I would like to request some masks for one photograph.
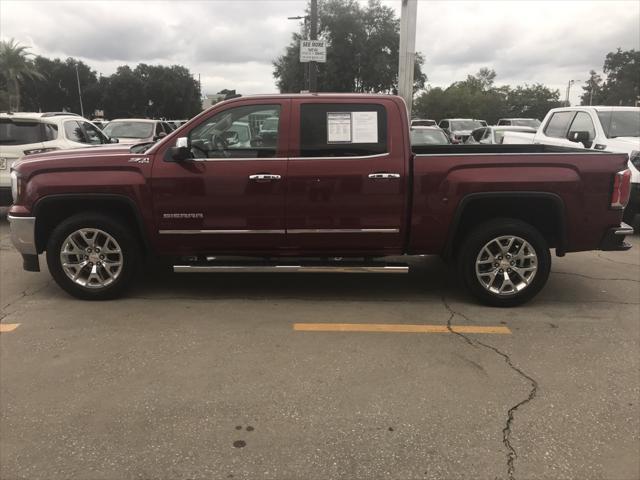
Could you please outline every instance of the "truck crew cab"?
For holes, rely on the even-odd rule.
[[[38,254],[45,252],[52,278],[67,292],[82,299],[111,299],[125,292],[142,260],[170,260],[176,272],[298,271],[325,272],[407,272],[408,265],[385,262],[387,256],[435,254],[456,262],[463,284],[479,300],[490,305],[513,306],[531,299],[544,285],[550,272],[552,247],[557,254],[594,249],[625,250],[631,247],[623,239],[632,230],[620,220],[630,190],[626,155],[543,146],[461,145],[411,147],[406,107],[400,97],[380,95],[308,94],[234,98],[212,107],[153,145],[68,151],[34,155],[14,166],[11,174],[14,203],[9,213],[14,246],[23,254],[25,270],[39,270]],[[236,124],[250,125],[250,144],[229,140]]]

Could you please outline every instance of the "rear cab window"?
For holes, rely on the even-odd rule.
[[[299,157],[307,158],[368,156],[384,154],[388,153],[387,113],[385,106],[379,103],[306,103],[300,103],[299,144]]]

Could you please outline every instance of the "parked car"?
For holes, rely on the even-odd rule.
[[[437,145],[442,145],[451,144],[449,138],[443,130],[438,127],[420,126],[410,127],[410,141],[412,146]]]
[[[173,128],[172,129],[174,130],[178,128],[187,122],[187,120],[166,120],[166,123]]]
[[[517,126],[528,127],[536,129],[540,126],[541,122],[535,118],[502,118],[497,121],[497,126]]]
[[[94,124],[81,116],[65,112],[33,113],[17,112],[15,113],[0,113],[0,206],[6,206],[11,203],[10,184],[10,170],[14,162],[25,155],[29,155],[48,151],[80,148],[95,145],[102,145],[117,142],[117,140],[111,140]]]
[[[264,120],[260,126],[259,131],[257,136],[257,140],[261,145],[266,146],[274,146],[279,127],[279,117],[269,117]]]
[[[120,143],[130,144],[153,142],[165,137],[174,130],[164,121],[148,119],[133,119],[115,119],[110,121],[103,131],[110,137],[119,139]]]
[[[505,133],[504,144],[523,143],[531,143],[589,149],[593,151],[607,151],[628,154],[629,159],[628,166],[631,172],[631,192],[629,204],[625,212],[624,221],[632,225],[640,209],[640,107],[589,106],[580,106],[551,109],[548,113],[536,133],[511,132]]]
[[[535,129],[529,127],[507,126],[486,126],[488,127],[483,127],[473,130],[471,134],[464,143],[467,144],[502,144],[505,132],[510,131],[515,131],[531,133],[536,133]]]
[[[437,122],[435,120],[427,119],[412,119],[411,122],[410,126],[413,127],[424,127],[437,126]]]
[[[95,118],[90,121],[96,126],[102,130],[103,130],[106,125],[109,122],[101,118]]]
[[[175,272],[408,272],[409,264],[397,261],[397,255],[436,254],[457,262],[459,275],[467,289],[485,304],[510,307],[528,301],[541,290],[549,277],[552,248],[557,255],[584,250],[629,250],[624,238],[632,230],[619,222],[628,196],[630,172],[626,169],[627,155],[576,150],[542,145],[492,145],[475,154],[478,146],[432,145],[410,148],[406,106],[400,96],[314,94],[310,95],[271,95],[237,98],[215,105],[155,144],[132,146],[129,155],[118,149],[75,153],[51,151],[16,163],[11,174],[14,203],[9,212],[12,241],[22,255],[25,270],[39,271],[38,253],[45,252],[50,273],[60,287],[76,297],[87,299],[113,298],[125,292],[143,258],[171,260]],[[269,117],[274,143],[239,149],[219,139],[236,124]]]
[[[458,118],[456,119],[444,119],[439,122],[439,127],[447,133],[452,143],[456,144],[460,143],[464,143],[473,130],[484,126],[479,120]]]

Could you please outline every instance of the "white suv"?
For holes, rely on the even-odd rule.
[[[0,206],[5,206],[11,204],[10,179],[10,169],[14,162],[26,155],[54,150],[80,148],[95,145],[102,145],[118,142],[111,139],[104,134],[92,123],[81,116],[66,112],[36,113],[17,113],[0,113]]]

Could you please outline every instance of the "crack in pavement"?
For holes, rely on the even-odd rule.
[[[24,298],[33,296],[45,289],[51,284],[51,280],[48,280],[44,285],[29,293],[27,293],[29,288],[24,289],[23,291],[19,293],[17,298],[6,304],[1,307],[0,308],[2,312],[0,315],[0,320],[1,320],[10,315],[17,312],[5,313],[6,309],[14,305],[24,299]]]
[[[606,281],[626,281],[640,283],[640,280],[635,279],[623,278],[611,278],[597,277],[571,272],[553,271],[550,273],[554,274],[567,275],[580,277],[589,279],[593,280]]]
[[[490,345],[476,339],[472,339],[462,333],[455,331],[452,327],[452,320],[457,315],[468,321],[472,321],[466,315],[460,312],[456,311],[449,305],[444,296],[441,296],[442,302],[450,314],[447,323],[447,327],[450,332],[463,338],[464,341],[475,348],[479,345],[494,352],[502,357],[507,365],[520,376],[528,381],[531,385],[531,389],[527,397],[510,408],[507,413],[507,419],[503,431],[503,443],[508,450],[507,457],[507,478],[510,480],[515,480],[515,461],[517,458],[517,453],[511,442],[512,427],[515,417],[515,412],[524,405],[530,402],[536,397],[538,389],[538,385],[537,381],[513,364],[509,355]]]
[[[640,264],[618,261],[619,260],[614,260],[596,252],[596,255],[600,258],[613,263],[621,264],[627,266],[631,265],[632,266],[640,266]]]

